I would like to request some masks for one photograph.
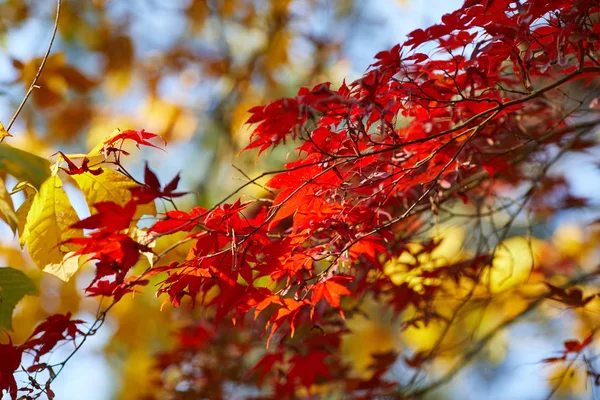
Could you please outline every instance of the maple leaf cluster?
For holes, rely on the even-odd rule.
[[[442,23],[412,32],[404,43],[376,55],[376,61],[359,80],[334,88],[328,83],[301,89],[296,96],[251,109],[249,123],[256,125],[246,150],[257,149],[259,155],[290,140],[297,144],[297,158],[272,174],[265,186],[276,193],[270,202],[261,200],[223,202],[209,209],[201,207],[166,212],[146,233],[150,239],[183,233],[192,246],[184,259],[154,266],[134,276],[130,272],[144,253],[153,253],[149,246],[133,238],[128,231],[140,207],[159,198],[172,199],[183,194],[176,192],[179,176],[163,187],[147,166],[143,184],[131,189],[131,199],[124,205],[104,201],[95,205],[96,213],[72,226],[93,231],[85,237],[68,239],[65,243],[78,246],[73,256],[86,256],[95,261],[96,275],[86,290],[90,295],[111,297],[114,301],[157,278],[158,293],[174,306],[195,305],[211,311],[178,332],[178,346],[157,356],[159,371],[179,368],[187,391],[224,397],[226,383],[268,385],[271,398],[289,398],[333,384],[359,399],[399,393],[417,396],[425,389],[401,388],[387,374],[398,361],[418,370],[437,356],[433,352],[416,352],[411,358],[390,352],[375,355],[368,377],[358,377],[341,360],[341,337],[348,332],[346,318],[359,314],[361,302],[370,297],[385,305],[398,318],[409,309],[416,312],[404,328],[424,326],[434,319],[446,321],[432,307],[451,283],[478,286],[494,257],[495,249],[482,247],[460,260],[447,260],[433,269],[431,256],[441,243],[421,239],[430,219],[439,216],[443,207],[454,202],[481,204],[498,193],[499,188],[533,183],[526,195],[534,196],[547,168],[533,168],[559,148],[585,149],[595,144],[582,138],[598,122],[573,119],[567,103],[549,101],[568,85],[589,83],[600,74],[600,6],[593,0],[511,2],[507,0],[467,0],[461,8],[442,17]],[[38,327],[33,336],[42,335],[22,346],[2,345],[8,361],[0,363],[0,388],[16,392],[12,377],[24,348],[36,353],[36,362],[61,340],[74,339],[79,321],[64,323],[57,320]],[[126,139],[148,146],[155,135],[144,131],[125,131],[104,142],[101,152],[118,158],[124,151],[117,144]],[[551,286],[547,296],[576,308],[590,301],[581,291]],[[397,280],[385,268],[396,260],[411,279]],[[68,162],[68,174],[93,173],[85,159],[80,167]],[[587,340],[567,347],[561,359],[588,346]],[[252,350],[264,339],[267,350],[258,355]],[[177,393],[177,386],[161,380],[162,387]],[[541,212],[548,213],[549,201]]]
[[[444,16],[441,24],[412,32],[406,42],[376,55],[376,61],[362,78],[334,89],[329,83],[301,89],[296,96],[251,109],[249,122],[256,126],[246,150],[259,149],[258,155],[289,140],[297,141],[297,160],[288,163],[265,184],[277,193],[269,206],[259,202],[224,204],[211,210],[195,209],[190,213],[172,212],[150,229],[160,234],[188,231],[195,242],[185,261],[161,268],[170,275],[159,287],[178,306],[186,295],[194,302],[216,292],[205,305],[215,309],[214,321],[217,325],[228,315],[239,325],[266,331],[268,348],[274,347],[251,370],[259,373],[259,385],[270,375],[274,396],[293,396],[302,387],[309,389],[320,379],[356,385],[347,392],[380,394],[389,389],[383,377],[394,362],[375,364],[373,378],[362,382],[342,371],[333,377],[333,365],[339,365],[339,343],[329,342],[330,347],[309,349],[316,338],[339,336],[344,333],[344,313],[356,313],[356,300],[371,296],[390,306],[398,316],[410,306],[419,311],[407,324],[418,326],[436,317],[431,305],[447,281],[478,280],[494,254],[483,250],[471,258],[430,270],[417,261],[407,268],[419,273],[422,284],[396,283],[383,271],[385,263],[408,251],[406,244],[423,229],[422,213],[439,214],[441,206],[456,199],[465,203],[478,203],[494,194],[499,183],[513,186],[541,179],[523,167],[555,146],[592,146],[594,142],[582,142],[581,135],[591,126],[574,124],[565,105],[547,101],[563,85],[594,80],[600,71],[598,56],[598,5],[591,1],[466,1],[462,8]],[[433,353],[418,353],[407,363],[415,369],[433,358]],[[292,338],[303,327],[317,328],[318,333],[302,331],[302,349],[296,349]],[[439,243],[432,242],[413,256],[433,252]],[[285,365],[284,373],[273,373],[273,365]],[[418,51],[427,45],[436,47],[428,54]],[[253,310],[252,318],[244,318]]]
[[[17,398],[17,393],[21,391],[32,393],[37,390],[44,392],[50,400],[55,397],[50,387],[50,381],[42,388],[35,379],[28,380],[32,387],[19,388],[13,375],[21,366],[22,359],[24,354],[33,355],[33,363],[26,369],[29,374],[49,368],[48,363],[40,363],[40,358],[49,353],[59,344],[70,340],[74,341],[78,335],[83,333],[78,327],[84,321],[71,318],[71,314],[54,314],[40,323],[24,344],[14,345],[10,339],[8,344],[0,344],[0,354],[2,362],[0,364],[0,393],[6,390],[13,398]]]

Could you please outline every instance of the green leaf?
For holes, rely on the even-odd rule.
[[[12,330],[12,326],[11,322],[14,309],[19,301],[26,295],[38,295],[38,290],[34,284],[22,271],[7,267],[0,267],[0,328]]]
[[[6,144],[0,144],[0,171],[4,172],[16,178],[20,181],[26,181],[30,183],[38,189],[41,187],[42,183],[48,179],[50,175],[50,165],[49,161],[33,154],[13,147]]]
[[[83,236],[83,230],[71,228],[79,219],[69,200],[67,195],[62,188],[62,182],[57,175],[53,175],[43,184],[33,200],[27,216],[26,224],[21,238],[25,240],[29,253],[37,266],[67,282],[78,269],[78,263],[71,260],[66,256],[71,251],[71,247],[62,243],[68,239]]]

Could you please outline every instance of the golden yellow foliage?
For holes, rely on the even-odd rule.
[[[499,293],[527,282],[534,266],[534,261],[532,243],[529,239],[522,237],[512,237],[499,244],[494,254],[494,258],[488,274],[484,275],[483,282],[489,285],[490,293]]]
[[[400,348],[396,326],[392,323],[384,318],[385,311],[382,305],[370,299],[368,299],[360,306],[361,312],[346,320],[350,332],[342,336],[342,348],[343,360],[349,364],[356,376],[366,379],[372,376],[373,371],[368,368],[375,362],[374,354],[379,354],[394,351],[398,351]]]
[[[582,228],[579,226],[571,224],[562,224],[553,232],[552,243],[558,252],[565,256],[574,257],[581,255],[585,244],[585,234]]]
[[[445,324],[438,320],[432,320],[426,325],[421,324],[417,327],[412,325],[402,332],[401,335],[402,342],[408,346],[418,351],[425,351],[433,349],[440,338],[445,329]]]
[[[585,370],[583,368],[579,368],[575,365],[571,366],[561,363],[551,367],[548,372],[548,383],[552,388],[556,388],[556,393],[567,396],[580,396],[586,393],[587,389],[587,378]]]
[[[452,226],[436,232],[432,232],[433,239],[438,245],[431,251],[423,251],[424,247],[421,243],[412,242],[407,244],[407,251],[402,252],[400,256],[387,262],[384,268],[384,273],[389,276],[394,284],[399,285],[403,283],[408,283],[409,287],[418,292],[424,291],[424,285],[439,285],[442,280],[435,278],[423,278],[423,272],[435,270],[437,268],[445,266],[460,259],[464,237],[464,232],[460,227]]]
[[[196,116],[182,106],[172,102],[158,98],[152,97],[141,107],[140,118],[147,130],[154,132],[159,132],[164,139],[168,141],[189,141],[196,132],[198,124]]]

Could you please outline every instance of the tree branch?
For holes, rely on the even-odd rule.
[[[29,88],[20,104],[11,119],[6,129],[7,133],[9,131],[19,115],[34,89],[37,88],[36,84],[43,70],[49,56],[56,36],[60,14],[61,4],[62,6],[62,0],[57,0],[56,5],[56,11],[54,24],[52,33],[51,38],[44,56],[35,76]],[[0,138],[1,143],[4,138]]]
[[[504,329],[514,324],[536,309],[547,299],[551,296],[552,292],[549,291],[531,303],[520,313],[502,322],[484,336],[474,345],[472,349],[465,353],[453,367],[444,375],[438,379],[423,387],[412,391],[401,393],[400,398],[417,398],[450,382],[454,377],[458,373],[474,360],[475,358],[496,335]],[[566,289],[581,283],[594,276],[598,275],[598,271],[594,271],[571,280],[560,287]]]

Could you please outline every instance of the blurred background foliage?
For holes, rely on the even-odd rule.
[[[85,153],[115,129],[143,129],[160,134],[169,142],[166,155],[156,151],[135,151],[127,162],[133,172],[141,173],[145,158],[163,180],[182,170],[185,188],[193,193],[178,203],[183,207],[214,204],[245,179],[231,164],[251,175],[256,171],[282,166],[290,147],[257,163],[253,154],[234,158],[248,140],[247,109],[281,97],[295,95],[299,87],[329,81],[339,84],[344,77],[358,76],[369,64],[373,53],[395,41],[384,28],[387,8],[402,13],[405,2],[385,1],[379,9],[360,0],[139,0],[121,1],[99,0],[62,0],[57,37],[36,88],[11,131],[10,145],[47,158],[59,150],[68,153]],[[163,307],[150,291],[122,300],[111,314],[109,324],[89,348],[81,352],[57,384],[57,394],[60,399],[79,398],[82,392],[69,376],[87,377],[94,372],[76,372],[89,367],[97,370],[99,390],[88,398],[139,398],[153,391],[149,383],[155,354],[169,345],[175,331],[192,317],[189,311]],[[56,3],[52,1],[7,0],[0,3],[0,102],[1,120],[7,123],[37,73],[52,30]],[[4,225],[0,255],[4,263],[24,270],[40,288],[40,297],[24,297],[14,314],[12,341],[23,342],[38,322],[53,313],[70,311],[91,319],[98,306],[96,300],[84,298],[83,288],[92,271],[84,269],[67,284],[38,270]],[[66,189],[80,217],[88,213],[82,197],[66,183]],[[185,246],[181,246],[168,257],[185,257]],[[173,243],[158,242],[157,252]],[[22,194],[12,196],[18,209]],[[6,186],[10,189],[16,182],[8,176]],[[368,37],[378,40],[370,44]]]
[[[262,1],[254,0],[216,0],[170,1],[137,0],[128,2],[106,1],[64,1],[61,8],[59,36],[31,102],[19,118],[25,134],[17,135],[24,145],[52,149],[92,147],[117,126],[122,129],[141,126],[150,131],[159,132],[170,144],[185,143],[187,148],[201,149],[198,175],[187,178],[202,196],[212,199],[216,189],[208,182],[224,174],[222,160],[228,163],[247,140],[245,122],[248,108],[276,98],[294,94],[298,87],[328,80],[340,81],[348,73],[349,67],[344,57],[352,43],[352,36],[374,29],[375,18],[364,12],[365,3],[353,0]],[[2,23],[0,27],[8,53],[2,69],[9,78],[5,86],[11,95],[3,100],[16,107],[22,93],[34,77],[42,58],[22,54],[25,40],[38,48],[43,45],[53,22],[53,3],[18,0],[1,4]]]
[[[57,39],[36,89],[11,132],[10,145],[47,157],[59,150],[69,153],[85,153],[115,129],[144,129],[162,135],[169,143],[166,154],[153,150],[135,151],[129,161],[132,173],[140,175],[145,158],[164,181],[181,170],[185,188],[193,194],[178,202],[183,210],[194,205],[211,206],[246,179],[236,168],[251,176],[262,170],[276,168],[284,162],[293,146],[288,146],[256,162],[254,153],[235,157],[248,140],[249,127],[244,125],[250,108],[284,96],[295,95],[299,87],[329,81],[338,84],[361,74],[377,51],[404,39],[398,35],[437,20],[442,14],[458,6],[460,1],[431,3],[390,0],[127,0],[63,0]],[[75,358],[56,384],[58,399],[78,399],[84,391],[92,399],[138,399],[153,394],[152,380],[156,380],[155,354],[173,345],[173,332],[203,312],[202,307],[192,312],[187,306],[175,310],[147,291],[123,299],[110,313],[108,324]],[[515,238],[500,249],[489,281],[494,300],[482,297],[469,306],[447,337],[455,344],[466,331],[479,336],[498,322],[522,311],[528,291],[538,291],[544,268],[592,268],[598,259],[599,224],[584,226],[559,218],[535,231],[536,240]],[[2,123],[10,118],[35,75],[52,28],[55,2],[36,0],[6,0],[0,3],[0,107]],[[70,311],[90,320],[97,310],[97,301],[82,296],[92,271],[84,268],[67,284],[37,269],[5,226],[0,247],[0,256],[5,264],[22,268],[40,287],[40,297],[25,296],[14,314],[12,338],[16,343],[24,340],[39,321],[52,313]],[[404,328],[401,321],[391,321],[387,312],[368,298],[361,307],[362,315],[352,317],[342,345],[347,362],[358,376],[368,376],[374,355],[408,348],[423,352],[436,346],[443,329],[433,322],[425,328]],[[493,374],[513,374],[509,367],[531,362],[507,353],[506,341],[521,341],[508,331],[495,339],[478,367],[465,372],[481,379],[469,383],[473,387],[505,381]],[[430,233],[442,244],[421,265],[439,266],[466,256],[464,244],[472,233],[466,224]],[[567,327],[541,331],[548,336],[582,338],[600,322],[600,302],[597,298],[580,310],[580,318],[568,320]],[[416,262],[409,253],[388,264],[385,272],[397,281],[420,285],[404,272],[403,265]],[[567,398],[585,393],[585,376],[568,375],[558,390]],[[552,349],[536,343],[533,363],[547,356]],[[72,191],[73,203],[81,218],[88,212],[83,201]],[[181,245],[161,262],[184,258],[188,249]],[[562,370],[549,366],[540,381],[562,377]],[[180,238],[173,236],[157,241],[156,253],[168,247]],[[563,310],[542,306],[540,314],[555,318]],[[540,335],[538,328],[527,329],[515,335]],[[264,194],[258,186],[245,193],[254,196]],[[456,349],[448,348],[443,351],[450,360]],[[450,392],[435,394],[440,398],[453,397]],[[448,368],[443,359],[434,368]],[[527,220],[516,224],[526,231]],[[448,304],[439,304],[440,315]]]

